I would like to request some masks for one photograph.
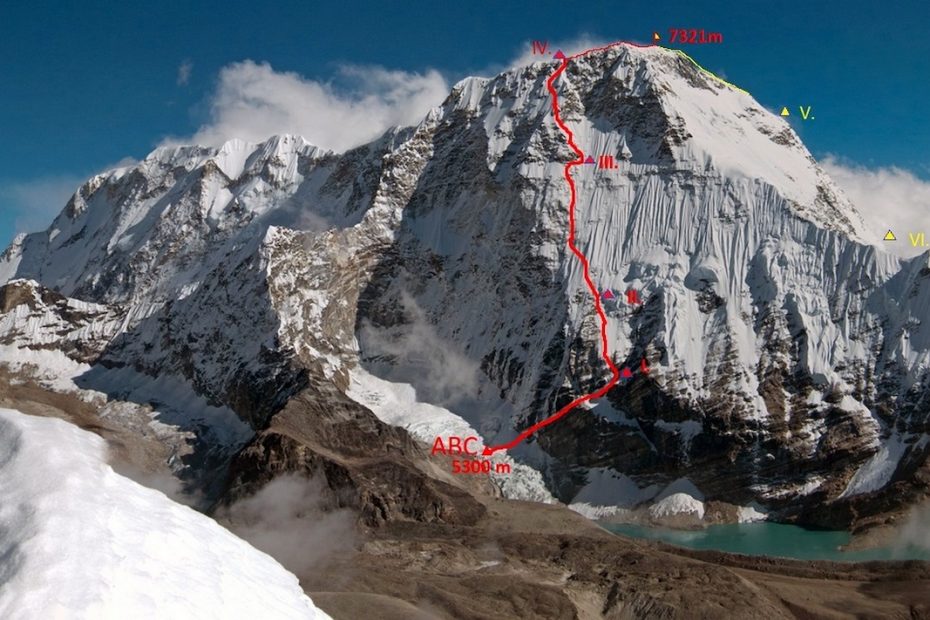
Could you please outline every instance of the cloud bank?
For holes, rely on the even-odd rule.
[[[255,494],[219,511],[217,519],[239,536],[276,559],[289,570],[300,576],[309,572],[323,564],[334,555],[344,554],[352,550],[357,540],[354,524],[357,517],[351,510],[331,508],[323,482],[296,474],[281,475],[263,487]]]
[[[376,66],[342,65],[336,74],[342,87],[338,88],[331,83],[306,78],[292,72],[278,72],[268,64],[247,60],[228,65],[220,71],[217,86],[209,101],[210,119],[191,136],[166,139],[163,144],[189,143],[218,146],[234,137],[258,143],[275,134],[287,133],[300,135],[316,146],[337,151],[343,151],[375,139],[390,127],[416,124],[433,107],[440,104],[450,91],[447,81],[438,71],[430,70],[423,74],[389,70]]]
[[[847,195],[860,212],[874,238],[873,242],[889,252],[908,257],[922,253],[926,248],[914,248],[908,239],[907,232],[930,231],[930,182],[922,180],[910,172],[893,166],[873,169],[855,165],[847,165],[831,155],[822,161],[821,165]],[[881,239],[890,228],[898,238],[897,242],[885,242]]]

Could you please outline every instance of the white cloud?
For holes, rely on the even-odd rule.
[[[389,70],[375,66],[342,66],[339,70],[340,82],[348,85],[340,89],[329,83],[308,79],[292,72],[277,72],[269,64],[246,61],[227,65],[220,72],[218,85],[210,100],[210,120],[189,137],[166,139],[165,144],[192,143],[217,146],[234,137],[257,142],[279,133],[298,134],[320,147],[341,151],[370,141],[392,126],[414,124],[420,121],[430,108],[441,103],[449,91],[449,85],[439,72],[431,70],[423,74]]]
[[[408,377],[417,390],[417,394],[427,402],[453,407],[477,393],[478,389],[479,365],[454,347],[440,336],[412,295],[402,290],[398,300],[405,319],[403,323],[387,328],[379,328],[366,321],[361,327],[358,334],[362,349],[368,357],[391,359],[395,371],[413,373]]]
[[[178,86],[183,86],[188,84],[190,79],[193,67],[193,63],[189,59],[185,59],[178,67],[177,78],[176,82]]]
[[[893,166],[873,169],[843,163],[833,156],[829,156],[820,163],[826,172],[831,176],[859,210],[870,232],[874,243],[891,252],[901,256],[915,256],[927,248],[913,247],[908,238],[908,233],[924,232],[930,235],[930,182],[922,180],[910,172]],[[887,243],[881,239],[890,228],[899,240]]]
[[[273,480],[253,495],[217,511],[216,517],[237,535],[276,559],[289,570],[301,576],[319,568],[334,556],[343,556],[352,551],[357,539],[355,525],[358,515],[347,509],[335,509],[331,491],[321,479],[309,479],[297,474],[285,474]]]
[[[85,178],[77,175],[63,174],[36,178],[26,181],[10,181],[0,182],[0,204],[5,211],[11,213],[16,232],[32,232],[45,229],[63,208]]]

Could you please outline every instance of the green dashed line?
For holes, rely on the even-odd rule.
[[[714,79],[740,92],[750,95],[749,92],[727,81],[701,66],[699,63],[686,53],[679,49],[673,48],[668,48],[664,46],[658,46],[664,49],[676,52],[677,54],[693,63],[700,71]]]

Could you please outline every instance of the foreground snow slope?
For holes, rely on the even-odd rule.
[[[7,619],[64,618],[327,618],[300,589],[297,578],[276,562],[203,515],[169,500],[166,496],[116,474],[105,462],[105,444],[100,438],[58,419],[32,417],[10,409],[0,409],[0,586],[0,617]]]
[[[47,230],[18,238],[0,257],[0,310],[17,350],[0,361],[21,370],[51,347],[92,368],[82,383],[117,399],[123,392],[95,379],[99,368],[183,377],[204,400],[233,411],[259,433],[294,395],[309,387],[327,394],[346,393],[360,369],[392,386],[410,385],[415,401],[394,390],[362,400],[423,433],[441,419],[476,430],[488,444],[503,444],[579,395],[603,386],[609,375],[600,355],[600,327],[579,262],[566,248],[569,194],[562,167],[576,157],[555,121],[546,82],[558,65],[550,60],[512,69],[495,78],[466,78],[415,127],[391,131],[375,141],[342,154],[322,152],[296,136],[276,136],[258,145],[232,140],[221,148],[185,147],[156,150],[140,163],[88,179]],[[619,294],[606,304],[608,352],[617,366],[651,367],[510,451],[509,456],[540,471],[550,493],[564,502],[585,503],[610,494],[618,507],[686,477],[711,501],[760,505],[773,514],[836,528],[923,495],[922,468],[930,468],[926,413],[930,405],[930,252],[905,261],[869,245],[860,215],[818,165],[789,124],[743,93],[709,76],[673,50],[619,46],[574,59],[554,83],[562,118],[585,154],[614,156],[616,168],[581,166],[571,170],[577,192],[575,242],[588,259],[596,288]],[[641,304],[625,303],[627,289],[637,290]]]

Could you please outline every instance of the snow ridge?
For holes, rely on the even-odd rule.
[[[0,444],[6,447],[0,460],[0,557],[5,558],[0,573],[0,616],[13,620],[37,618],[256,618],[260,617],[328,619],[301,590],[296,577],[271,558],[227,531],[211,519],[115,473],[106,463],[104,440],[58,419],[32,417],[9,409],[0,409]]]

